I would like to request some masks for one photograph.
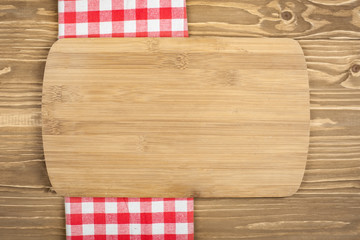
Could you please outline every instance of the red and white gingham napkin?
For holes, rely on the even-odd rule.
[[[59,0],[59,4],[58,8],[59,14],[59,38],[97,37],[187,37],[188,33],[185,0]]]
[[[189,198],[96,198],[91,198],[65,197],[66,224],[67,240],[96,240],[100,239],[109,240],[185,240],[193,239],[193,200]]]
[[[65,197],[66,229],[67,240],[96,240],[100,239],[109,240],[189,240],[194,239],[193,204],[193,199],[188,198],[91,198]],[[59,38],[101,37],[188,37],[185,0],[59,0]]]

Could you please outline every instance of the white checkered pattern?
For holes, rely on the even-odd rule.
[[[130,240],[134,239],[173,240],[190,240],[194,238],[193,219],[193,199],[189,198],[105,198],[91,198],[65,197],[66,227],[67,240],[86,240],[95,239]]]
[[[187,37],[188,33],[185,0],[59,0],[58,13],[59,11],[59,38],[97,37]]]

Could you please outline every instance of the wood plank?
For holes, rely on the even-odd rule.
[[[41,62],[45,61],[49,50],[52,44],[57,38],[58,23],[57,22],[57,1],[52,0],[38,1],[16,0],[2,0],[0,3],[0,55],[2,60],[10,61],[33,62]]]
[[[222,1],[214,0],[187,0],[187,6],[190,35],[215,36],[279,37],[289,37],[299,39],[341,39],[345,38],[352,39],[358,39],[360,36],[359,0],[334,0],[336,1],[322,0],[292,1],[270,0],[260,0],[256,1],[250,0],[235,1],[229,0]]]
[[[29,189],[24,191],[18,187],[16,191],[12,191],[15,187],[11,190],[6,191],[3,186],[0,191],[0,234],[2,239],[25,239],[36,240],[45,238],[55,240],[65,239],[65,226],[64,203],[63,198],[48,192],[38,190],[34,191]]]
[[[313,0],[284,2],[280,0],[260,0],[254,1],[250,0],[240,1],[225,0],[221,1],[213,0],[187,0],[187,7],[190,35],[254,37],[287,37],[299,39],[345,39],[359,39],[360,35],[359,0]],[[34,61],[44,61],[51,44],[56,40],[57,32],[57,1],[53,0],[32,1],[22,0],[2,0],[0,4],[1,17],[0,50],[0,56],[9,60]],[[14,47],[9,48],[10,44]]]
[[[296,195],[290,198],[246,199],[195,199],[195,225],[196,239],[258,239],[262,240],[271,239],[282,240],[303,238],[310,239],[332,239],[336,240],[351,239],[358,240],[360,222],[359,197],[339,195],[330,196],[318,195],[304,196]],[[48,239],[64,239],[65,231],[64,206],[62,198],[48,193],[2,192],[0,198],[0,234],[6,239],[37,239],[45,237]]]
[[[340,195],[324,197],[315,195],[303,197],[298,195],[289,198],[267,199],[251,199],[250,201],[246,199],[195,199],[195,227],[196,239],[258,239],[262,240],[273,239],[277,240],[294,239],[332,239],[336,240],[349,239],[358,239],[360,222],[359,213],[359,197],[345,197]]]

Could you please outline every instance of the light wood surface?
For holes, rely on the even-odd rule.
[[[205,240],[212,239],[302,240],[358,240],[360,235],[360,114],[359,107],[360,92],[359,88],[360,76],[353,67],[360,63],[360,51],[358,9],[360,0],[323,0],[291,1],[290,5],[281,0],[241,0],[205,1],[187,0],[190,35],[246,36],[253,32],[259,36],[280,36],[297,38],[304,51],[308,68],[310,85],[311,115],[310,147],[304,177],[299,190],[294,196],[287,198],[269,198],[195,199],[195,239]],[[64,198],[52,192],[45,166],[41,138],[41,97],[44,68],[49,49],[56,40],[57,28],[57,0],[26,1],[22,0],[2,0],[0,6],[0,132],[0,238],[14,240],[65,239]],[[272,22],[298,27],[290,29],[276,30],[264,20],[271,18]],[[289,21],[282,19],[281,12],[289,8],[294,18]],[[249,24],[249,16],[256,16]],[[213,12],[207,11],[211,7]]]
[[[268,197],[289,196],[296,192],[303,176],[307,156],[310,114],[308,80],[304,55],[298,43],[290,39],[254,39],[194,37],[190,38],[66,39],[56,42],[50,51],[45,70],[42,107],[44,153],[50,179],[55,191],[62,195],[77,196],[153,197]]]

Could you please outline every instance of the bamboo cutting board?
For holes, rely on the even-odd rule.
[[[156,197],[274,197],[287,196],[296,192],[301,182],[306,161],[309,138],[309,92],[306,65],[302,51],[297,42],[289,39],[253,39],[193,37],[189,38],[153,38],[66,39],[60,40],[52,47],[47,61],[44,80],[42,105],[44,151],[49,176],[54,189],[60,194],[74,196]]]

